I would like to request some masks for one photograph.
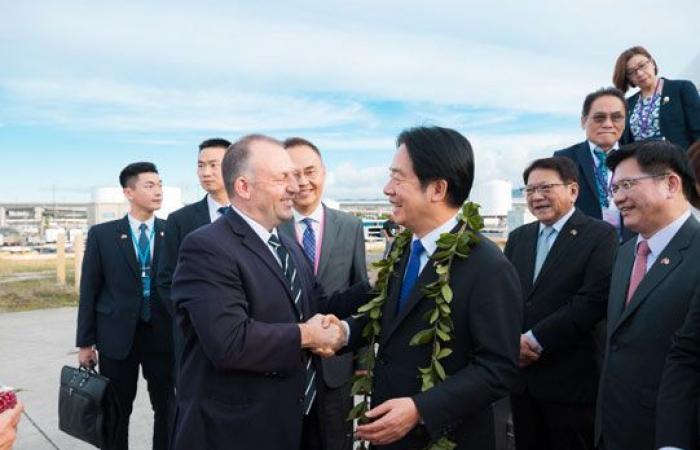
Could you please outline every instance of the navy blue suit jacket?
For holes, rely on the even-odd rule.
[[[667,140],[686,149],[700,138],[700,96],[697,88],[692,82],[685,80],[670,80],[664,78],[659,116],[659,123],[662,136]],[[622,139],[622,143],[629,143],[633,141],[629,123],[631,113],[640,97],[640,93],[638,92],[628,99],[628,112],[625,132]]]
[[[127,216],[121,219],[96,225],[89,230],[82,268],[76,344],[79,348],[94,345],[102,354],[113,359],[125,359],[131,348],[137,325],[140,319],[140,310],[143,296],[139,265],[130,232]],[[151,289],[151,324],[157,337],[155,347],[166,352],[172,350],[171,320],[159,299],[154,284]],[[159,249],[164,233],[165,221],[155,218],[155,232],[154,253],[151,266],[151,279],[153,284],[158,269]]]
[[[177,408],[172,446],[174,450],[201,448],[213,449],[270,450],[299,448],[301,443],[306,353],[301,349],[299,320],[288,284],[280,266],[267,245],[235,211],[229,210],[225,216],[190,233],[182,243],[171,292],[179,324],[186,337],[177,392]],[[327,297],[314,275],[301,247],[294,241],[281,234],[280,239],[295,262],[302,287],[301,309],[305,320],[320,312],[331,312],[342,318],[351,314],[368,300],[369,285],[361,282],[342,293]],[[317,370],[322,369],[314,357]]]
[[[418,367],[425,367],[430,357],[430,345],[415,346],[408,344],[416,333],[429,327],[425,317],[434,307],[434,302],[423,297],[420,287],[438,279],[435,269],[430,260],[421,272],[400,313],[396,315],[397,303],[410,251],[405,251],[394,275],[389,282],[387,299],[382,311],[381,333],[374,374],[374,407],[391,398],[412,397],[423,421],[399,441],[379,448],[390,450],[417,449],[424,448],[444,434],[448,435],[461,450],[493,450],[495,443],[492,403],[506,396],[517,380],[517,363],[522,315],[522,296],[516,271],[503,254],[488,238],[480,234],[480,241],[473,249],[468,258],[455,258],[452,264],[450,281],[454,296],[451,304],[455,338],[451,346],[453,353],[441,361],[448,376],[445,381],[422,393]],[[351,321],[350,351],[367,344],[361,333],[367,320],[362,318]]]
[[[597,191],[593,157],[591,153],[588,141],[584,141],[567,148],[560,150],[554,152],[554,156],[561,156],[566,157],[572,160],[576,163],[578,169],[579,187],[579,194],[577,199],[575,205],[578,210],[591,217],[598,219],[602,219],[602,211]],[[623,223],[621,231],[622,241],[626,241],[636,235],[630,229],[625,228]]]

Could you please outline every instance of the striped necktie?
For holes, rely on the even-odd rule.
[[[313,267],[315,268],[316,246],[316,239],[314,230],[312,226],[313,220],[307,217],[301,221],[305,224],[306,227],[303,233],[302,242],[304,252]]]
[[[272,234],[267,242],[276,252],[281,262],[283,272],[287,281],[294,300],[294,305],[300,320],[304,320],[301,304],[300,305],[302,291],[300,282],[294,261],[289,254],[287,250],[276,235]],[[316,395],[316,380],[315,382],[316,371],[313,365],[313,359],[311,355],[307,355],[305,365],[306,379],[304,397],[304,414],[308,415]]]

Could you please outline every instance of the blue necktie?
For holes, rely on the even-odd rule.
[[[294,299],[294,304],[300,320],[304,320],[302,309],[302,305],[300,304],[302,289],[294,261],[289,254],[287,250],[275,234],[271,234],[268,240],[268,244],[275,250],[280,260],[285,278],[289,283],[290,290]],[[304,414],[308,416],[317,392],[315,379],[316,371],[312,361],[312,356],[307,354],[305,364],[305,380],[306,378],[304,401]]]
[[[550,249],[550,239],[552,235],[556,232],[555,228],[548,226],[541,231],[537,244],[536,256],[534,272],[533,281],[536,280],[542,267],[545,260]]]
[[[302,241],[304,252],[309,260],[312,266],[315,267],[316,246],[316,242],[315,233],[312,227],[312,219],[306,218],[301,221],[306,225],[306,227],[303,234]]]
[[[229,206],[218,207],[217,211],[221,216],[225,215],[227,211],[230,207],[231,206]]]
[[[596,179],[596,185],[598,197],[601,208],[605,208],[609,207],[608,193],[607,168],[606,164],[607,154],[601,148],[595,147],[594,153],[598,161],[598,165],[594,167]]]
[[[397,307],[397,314],[401,312],[406,303],[410,293],[415,285],[419,275],[420,269],[420,258],[425,249],[419,239],[415,239],[412,243],[411,251],[401,289],[399,300]]]
[[[144,222],[139,226],[140,234],[138,241],[139,255],[139,261],[141,272],[141,276],[143,295],[143,301],[141,307],[140,316],[142,320],[146,322],[150,321],[151,316],[150,303],[150,289],[151,285],[150,266],[151,261],[150,246],[150,240],[148,234],[148,227]]]

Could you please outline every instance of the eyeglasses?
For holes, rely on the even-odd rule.
[[[571,183],[551,183],[549,184],[544,184],[536,186],[527,186],[520,188],[520,192],[526,194],[527,196],[531,196],[535,194],[535,193],[539,193],[543,195],[547,195],[551,193],[553,188],[556,186],[566,186]]]
[[[596,113],[591,116],[591,118],[594,122],[598,124],[603,124],[609,119],[615,123],[622,123],[625,119],[625,115],[621,113],[614,113],[610,114],[600,113]]]
[[[635,75],[638,71],[642,71],[646,69],[651,62],[648,58],[647,60],[641,63],[634,68],[626,70],[625,74],[626,74],[627,77],[631,77]]]
[[[611,183],[610,188],[610,194],[614,195],[621,190],[624,192],[628,192],[642,180],[646,179],[666,177],[669,173],[664,173],[662,174],[658,174],[648,175],[632,178],[621,180],[615,183]]]

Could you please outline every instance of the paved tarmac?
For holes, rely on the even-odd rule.
[[[58,430],[58,395],[60,371],[63,365],[77,366],[77,350],[74,346],[77,308],[72,307],[13,313],[0,313],[0,383],[23,389],[18,395],[25,405],[25,411],[61,450],[86,450],[95,448]],[[145,382],[141,377],[130,425],[130,450],[145,450],[151,448],[152,434],[152,411],[148,397]],[[51,450],[55,449],[26,418],[22,417],[14,450]]]

